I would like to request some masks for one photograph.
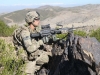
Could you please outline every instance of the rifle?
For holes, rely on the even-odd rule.
[[[83,28],[81,27],[77,27],[73,28],[72,26],[72,28],[68,28],[67,26],[67,28],[63,28],[51,29],[50,24],[46,24],[48,25],[42,25],[41,27],[41,31],[38,33],[31,33],[30,36],[32,38],[36,38],[40,37],[43,38],[44,43],[48,43],[50,40],[51,38],[53,41],[57,41],[57,39],[56,34],[60,34],[64,33],[71,32],[74,30],[75,30],[79,28]],[[58,26],[59,26],[59,25],[58,24]],[[61,26],[61,25],[60,24],[60,26]],[[62,27],[63,27],[63,26],[62,25]],[[84,26],[83,25],[83,27],[84,27]],[[63,31],[63,32],[62,33],[62,31]]]

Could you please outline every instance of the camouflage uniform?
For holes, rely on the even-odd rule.
[[[25,29],[21,32],[21,36],[23,40],[24,46],[25,44],[26,52],[28,52],[29,56],[28,54],[28,59],[30,60],[25,61],[26,63],[26,70],[25,71],[27,74],[34,75],[35,70],[37,69],[38,70],[44,63],[48,63],[49,60],[48,55],[45,51],[37,49],[40,47],[42,40],[36,41],[38,40],[32,39],[30,37],[30,33],[34,33],[38,31],[37,30],[31,31],[33,30],[29,29],[29,27]]]
[[[39,48],[42,44],[43,46],[43,41],[42,40],[32,39],[31,40],[30,33],[36,33],[40,31],[40,28],[38,27],[37,26],[35,30],[30,30],[32,29],[28,26],[29,27],[26,27],[22,30],[21,35],[25,48],[25,50],[28,54],[27,53],[28,58],[29,59],[25,61],[26,65],[25,69],[25,73],[28,75],[34,75],[34,72],[40,69],[40,68],[44,63],[48,63],[49,59],[48,57],[48,53],[47,52],[43,50],[39,50]],[[27,19],[26,22],[28,21]]]

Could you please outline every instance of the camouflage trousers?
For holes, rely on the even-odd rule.
[[[34,75],[35,72],[40,69],[40,68],[44,63],[48,63],[49,59],[48,54],[47,52],[43,51],[39,57],[34,61],[26,61],[25,71],[26,75]]]

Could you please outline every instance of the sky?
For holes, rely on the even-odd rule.
[[[0,13],[12,12],[18,10],[20,10],[28,8],[35,8],[45,5],[61,6],[62,7],[71,7],[84,5],[89,4],[100,4],[100,0],[0,0]]]

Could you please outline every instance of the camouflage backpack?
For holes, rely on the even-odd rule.
[[[24,27],[20,27],[15,30],[13,34],[13,43],[15,47],[16,52],[16,56],[17,54],[18,58],[21,58],[23,60],[27,60],[27,52],[25,50],[24,43],[23,45],[21,34],[22,30],[29,29],[27,27],[23,26]]]
[[[17,51],[20,47],[23,47],[22,39],[21,34],[22,30],[26,29],[26,27],[24,26],[22,27],[20,27],[15,30],[13,34],[13,43]]]
[[[18,28],[14,31],[13,36],[13,43],[16,49],[16,50],[20,48],[21,47],[23,47],[25,50],[24,43],[23,45],[21,34],[22,30],[28,30],[28,27],[24,26],[22,26]],[[37,26],[39,27],[36,27],[37,32],[40,32],[41,28],[41,26]]]

